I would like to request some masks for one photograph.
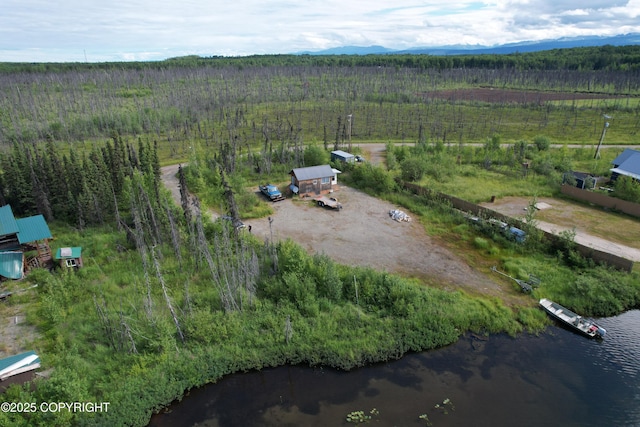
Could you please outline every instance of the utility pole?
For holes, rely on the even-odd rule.
[[[609,122],[605,120],[612,118],[611,117],[607,115],[603,115],[605,121],[603,129],[600,140],[597,147],[596,151],[594,155],[594,159],[595,159],[599,158],[600,154],[600,149],[605,137],[606,131],[609,126]]]
[[[352,149],[351,141],[351,137],[352,121],[352,114],[348,114],[350,115],[347,115],[348,127],[347,131],[348,133],[348,149],[350,153]]]

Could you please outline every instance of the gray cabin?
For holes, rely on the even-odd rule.
[[[310,196],[315,196],[323,194],[327,194],[333,192],[337,174],[329,165],[321,165],[309,167],[293,169],[290,173],[291,177],[291,183],[290,188],[294,194],[298,194],[303,197]]]

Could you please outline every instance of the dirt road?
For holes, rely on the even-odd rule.
[[[603,212],[599,209],[554,198],[539,198],[538,201],[549,206],[541,210],[536,215],[536,220],[540,229],[551,233],[558,234],[563,231],[575,229],[576,234],[574,239],[577,243],[636,262],[640,262],[640,241],[636,240],[637,246],[633,247],[616,240],[616,233],[640,235],[640,223],[630,218],[615,218],[607,217],[607,213]],[[514,218],[522,219],[525,215],[525,209],[530,202],[530,198],[522,197],[504,197],[492,203],[482,203],[481,205]],[[554,221],[544,221],[548,218]],[[613,226],[613,229],[606,227]]]

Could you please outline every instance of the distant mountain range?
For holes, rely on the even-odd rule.
[[[381,46],[346,46],[317,51],[298,52],[297,54],[318,55],[356,55],[379,54],[418,54],[441,55],[484,54],[503,54],[532,52],[556,49],[608,45],[617,46],[636,45],[640,44],[640,33],[632,33],[614,36],[594,36],[570,37],[550,40],[530,41],[491,46],[473,45],[458,45],[423,47],[418,47],[400,50],[391,49]]]

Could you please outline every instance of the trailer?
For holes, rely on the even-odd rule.
[[[338,210],[342,209],[342,204],[338,202],[337,198],[331,197],[322,196],[315,199],[317,203],[318,206],[323,207],[329,207],[329,208]]]
[[[259,186],[260,192],[266,196],[270,201],[274,202],[281,201],[285,200],[285,197],[282,195],[277,186],[270,184],[266,184],[263,186]]]
[[[515,278],[505,273],[498,270],[496,266],[492,266],[491,270],[499,274],[509,278],[515,281],[521,288],[522,292],[529,293],[535,288],[540,287],[541,280],[535,276],[529,273],[529,280],[523,280]]]

